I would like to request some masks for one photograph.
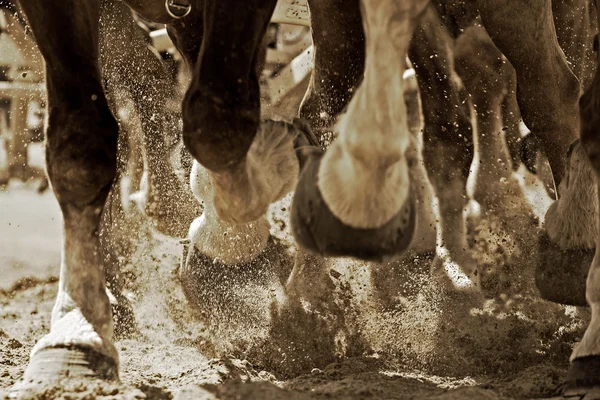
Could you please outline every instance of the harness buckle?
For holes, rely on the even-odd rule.
[[[175,0],[165,0],[165,8],[167,12],[172,18],[179,19],[186,17],[191,12],[192,8],[191,4],[189,4],[187,0],[180,0],[180,3],[176,3]]]

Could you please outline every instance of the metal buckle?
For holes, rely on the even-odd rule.
[[[192,8],[191,4],[178,4],[173,1],[175,0],[165,0],[165,8],[167,12],[172,18],[179,19],[186,17],[191,12]]]

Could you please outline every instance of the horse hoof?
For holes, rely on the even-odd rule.
[[[585,295],[587,275],[594,256],[594,249],[579,249],[563,250],[556,244],[552,242],[547,233],[543,232],[539,237],[538,248],[539,257],[535,275],[536,285],[543,299],[562,304],[580,306],[588,306]]]
[[[405,251],[409,246],[413,236],[416,224],[415,202],[412,190],[405,204],[393,218],[381,227],[369,229],[355,228],[346,225],[333,215],[323,199],[317,184],[317,177],[322,155],[321,151],[313,150],[306,163],[300,175],[292,205],[291,221],[293,234],[298,244],[309,251],[325,256],[350,256],[369,261],[382,261],[391,259]]]
[[[31,359],[22,377],[11,389],[9,393],[11,398],[29,398],[33,395],[43,393],[45,389],[56,385],[65,379],[86,379],[119,380],[117,361],[90,348],[72,345],[63,347],[44,348],[37,351]]]
[[[246,287],[264,287],[269,286],[276,282],[280,285],[284,285],[293,266],[290,257],[285,257],[286,247],[269,237],[266,248],[252,260],[248,262],[230,265],[209,257],[200,252],[195,246],[191,245],[188,253],[179,270],[179,277],[184,295],[192,307],[204,315],[218,314],[222,311],[238,307],[245,301],[242,297],[249,291],[242,288]]]
[[[567,398],[600,399],[600,356],[594,355],[575,359],[571,362],[570,367],[564,382],[559,390],[561,395]]]

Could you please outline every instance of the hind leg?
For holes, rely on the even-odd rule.
[[[16,178],[26,181],[32,178],[38,178],[45,179],[44,171],[29,165],[27,148],[30,140],[27,124],[28,109],[31,96],[22,92],[18,92],[11,98],[10,121],[10,129],[7,136],[8,151],[7,156],[9,175]],[[17,18],[17,14],[6,12],[7,28],[6,33],[19,45],[20,51],[25,59],[25,63],[13,65],[11,79],[20,82],[39,82],[43,80],[43,63],[36,45],[26,31],[26,27],[22,25],[22,16]]]
[[[559,184],[565,171],[565,154],[571,143],[576,138],[579,125],[578,112],[579,82],[569,67],[565,57],[557,42],[550,1],[525,1],[504,3],[500,8],[495,1],[479,0],[478,4],[483,21],[487,31],[497,47],[508,59],[515,69],[517,76],[517,96],[524,122],[539,139],[543,150],[547,156],[557,185]]]
[[[484,208],[487,212],[492,211],[501,203],[507,191],[509,180],[513,185],[517,182],[512,181],[512,163],[506,148],[503,131],[503,124],[502,105],[508,93],[511,76],[514,72],[504,57],[495,47],[482,27],[474,26],[469,28],[457,39],[455,49],[456,69],[472,99],[477,118],[477,150],[480,157],[477,174],[477,180],[473,196]]]
[[[151,218],[159,231],[165,234],[176,237],[185,237],[190,224],[201,212],[200,204],[194,198],[188,184],[183,183],[176,175],[173,158],[177,143],[182,139],[179,130],[180,114],[170,116],[166,110],[169,97],[174,95],[168,86],[169,82],[166,78],[164,68],[158,59],[149,54],[148,60],[142,69],[149,72],[143,75],[149,80],[142,90],[135,90],[135,86],[131,85],[132,91],[131,95],[136,109],[140,117],[142,129],[142,146],[146,160],[145,179],[144,208],[145,214]]]
[[[581,278],[564,280],[564,276],[579,276],[587,267],[593,253],[587,245],[591,238],[585,233],[595,230],[585,212],[595,206],[581,202],[587,196],[578,193],[578,186],[572,184],[572,178],[586,176],[579,156],[567,158],[565,154],[576,137],[579,129],[578,99],[580,91],[579,81],[568,66],[565,56],[558,44],[550,1],[527,1],[507,3],[500,8],[493,1],[480,0],[478,4],[486,29],[496,45],[514,66],[517,76],[517,96],[524,122],[539,141],[542,150],[547,157],[559,193],[558,200],[549,208],[545,218],[545,232],[539,237],[539,258],[536,270],[536,285],[545,299],[568,304],[585,305],[584,285],[577,288],[576,282],[581,283]]]
[[[531,216],[532,210],[513,174],[513,163],[508,152],[507,137],[510,130],[514,130],[512,140],[517,141],[519,110],[502,106],[515,101],[515,95],[512,91],[515,80],[513,68],[497,49],[481,25],[476,25],[466,29],[456,42],[455,53],[457,71],[471,97],[476,115],[476,144],[478,160],[473,172],[475,176],[472,205],[477,205],[475,215],[470,215],[475,231],[476,247],[482,246],[487,249],[486,257],[493,257],[494,261],[485,263],[484,287],[492,294],[507,290],[527,291],[531,285],[522,278],[522,269],[512,271],[511,265],[515,259],[511,254],[518,254],[521,248],[530,246],[531,234],[522,234],[536,228]]]
[[[449,33],[442,24],[434,7],[430,6],[416,32],[410,48],[410,57],[416,72],[423,104],[424,127],[423,136],[424,147],[423,154],[426,169],[438,200],[438,252],[433,268],[435,273],[442,276],[446,275],[451,279],[454,286],[462,289],[477,288],[479,284],[479,273],[476,263],[469,254],[466,236],[467,232],[465,219],[463,213],[467,203],[466,184],[473,155],[472,131],[469,108],[466,93],[460,84],[453,67],[453,56],[450,50],[454,42]]]
[[[63,248],[58,296],[52,313],[50,333],[40,340],[33,349],[31,361],[25,372],[23,380],[15,389],[23,392],[29,389],[39,391],[41,385],[66,377],[88,376],[109,379],[118,379],[118,354],[112,342],[113,327],[109,300],[107,296],[98,236],[100,215],[115,175],[118,126],[110,111],[101,84],[100,73],[97,66],[99,1],[78,2],[61,0],[57,1],[29,1],[22,4],[46,63],[49,115],[47,131],[46,156],[48,174],[63,215],[64,225]]]
[[[149,38],[133,20],[130,9],[121,2],[105,1],[102,8],[101,47],[101,64],[109,92],[113,93],[119,90],[120,95],[127,93],[139,118],[142,134],[139,146],[142,150],[146,165],[143,184],[140,191],[135,197],[141,209],[151,220],[160,232],[177,237],[184,237],[191,222],[201,212],[189,189],[176,176],[171,158],[174,150],[173,144],[180,140],[179,127],[180,114],[169,118],[166,105],[170,98],[176,95],[175,85],[168,76],[168,72],[157,54],[151,51],[148,46]],[[114,46],[114,43],[126,43],[126,46]],[[142,85],[139,81],[140,76],[145,77]],[[121,105],[124,101],[117,101],[115,105]]]

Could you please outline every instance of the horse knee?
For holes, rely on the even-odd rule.
[[[195,159],[207,168],[213,171],[220,171],[228,169],[240,163],[246,155],[253,141],[259,126],[260,116],[260,106],[258,98],[245,100],[224,98],[225,90],[220,94],[205,91],[197,86],[191,86],[183,102],[183,140],[186,147]],[[254,91],[258,94],[258,88]]]
[[[58,107],[50,110],[46,147],[47,171],[58,200],[61,205],[67,204],[82,207],[90,205],[102,206],[114,179],[116,174],[117,158],[117,145],[118,127],[105,101],[98,100],[98,104],[93,104],[91,108],[74,111]]]

